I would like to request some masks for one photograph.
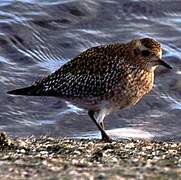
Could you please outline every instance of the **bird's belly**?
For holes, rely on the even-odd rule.
[[[98,111],[104,107],[104,108],[109,107],[109,101],[108,101],[105,99],[101,97],[72,97],[68,98],[64,98],[64,100],[68,101],[74,105],[79,107],[80,108],[90,110]]]

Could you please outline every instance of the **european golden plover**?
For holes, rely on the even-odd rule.
[[[154,80],[154,73],[155,69],[159,64],[171,69],[171,67],[161,59],[162,51],[160,43],[153,39],[149,38],[143,38],[141,39],[136,39],[124,44],[118,43],[94,47],[91,48],[85,51],[61,67],[56,71],[48,76],[36,82],[30,86],[20,89],[13,90],[8,92],[9,94],[35,96],[55,96],[60,98],[63,100],[68,101],[77,106],[87,110],[90,117],[101,131],[102,139],[107,142],[111,141],[104,129],[104,125],[103,121],[105,117],[113,111],[117,111],[127,106],[134,105],[147,93],[152,89]]]

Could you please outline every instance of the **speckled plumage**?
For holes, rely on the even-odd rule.
[[[153,84],[155,67],[160,64],[169,68],[171,67],[160,59],[162,51],[159,43],[151,38],[144,38],[142,39],[136,39],[124,44],[119,43],[102,46],[93,47],[83,52],[72,60],[67,63],[55,72],[44,78],[36,82],[31,86],[23,89],[11,91],[11,94],[33,95],[40,96],[56,96],[71,102],[81,107],[89,110],[91,118],[96,118],[98,123],[103,130],[103,120],[105,116],[112,112],[134,104],[138,102],[144,94],[148,93],[152,88]],[[103,139],[106,139],[104,132],[98,127],[101,131]]]

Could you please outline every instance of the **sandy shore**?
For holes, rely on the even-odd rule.
[[[160,142],[141,140],[133,140],[115,141],[111,143],[104,143],[97,140],[83,140],[63,139],[59,139],[48,137],[33,138],[33,137],[26,138],[10,139],[6,134],[2,133],[0,135],[0,180],[6,179],[10,180],[21,179],[50,179],[54,180],[59,179],[118,179],[122,178],[127,179],[181,179],[181,142]]]

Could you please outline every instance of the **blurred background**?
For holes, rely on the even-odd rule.
[[[181,124],[181,19],[181,1],[173,0],[157,0],[159,1],[143,0],[52,0],[1,0],[0,3],[0,109],[0,129],[12,136],[49,135],[59,137],[74,137],[79,138],[100,137],[97,128],[87,114],[74,106],[61,102],[58,98],[48,97],[36,97],[10,96],[5,93],[9,90],[20,88],[29,85],[34,81],[52,72],[87,48],[94,46],[116,42],[127,42],[134,38],[147,37],[151,37],[161,42],[163,49],[163,58],[174,68],[171,71],[162,67],[157,68],[154,89],[147,95],[134,107],[125,109],[119,112],[112,114],[106,118],[105,123],[109,134],[116,138],[129,137],[135,137],[171,140],[181,140],[180,130]]]

